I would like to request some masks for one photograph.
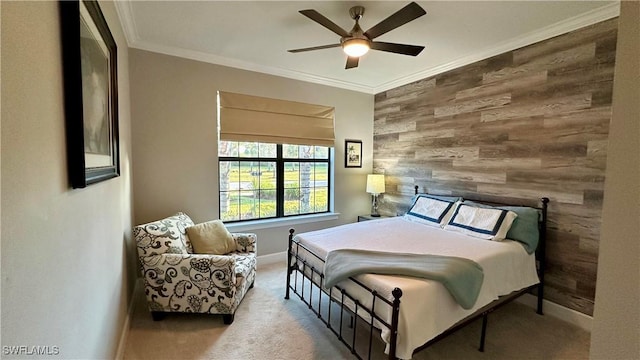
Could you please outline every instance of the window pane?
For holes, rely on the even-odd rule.
[[[309,213],[313,211],[313,204],[311,201],[311,187],[313,186],[314,168],[314,164],[312,163],[305,162],[300,164],[300,213]]]
[[[312,146],[304,145],[300,145],[299,148],[299,158],[302,159],[309,159],[313,158],[313,151],[314,147]]]
[[[260,189],[276,189],[276,162],[260,162]]]
[[[314,186],[317,187],[328,187],[328,164],[326,163],[315,163],[314,182]]]
[[[284,167],[284,173],[285,177],[284,186],[286,188],[299,188],[299,164],[295,162],[285,162]]]
[[[237,190],[239,189],[239,162],[235,161],[220,161],[219,167],[220,183],[220,191]]]
[[[232,221],[240,219],[239,214],[239,191],[230,191],[228,192],[220,192],[220,208],[221,220],[226,221]]]
[[[259,172],[258,176],[254,176],[253,187],[256,191],[253,192],[258,195],[258,218],[276,217],[276,175],[275,162],[259,162]],[[257,181],[254,179],[260,179]]]
[[[218,152],[219,156],[224,157],[237,157],[238,155],[238,143],[236,142],[224,141],[220,141],[218,146]]]
[[[230,188],[230,181],[229,176],[230,174],[231,162],[225,161],[220,161],[219,164],[219,187],[220,191],[228,191]]]
[[[238,220],[238,196],[231,190],[238,190],[239,186],[238,179],[238,171],[239,163],[230,161],[220,161],[219,166],[220,207],[221,220]]]
[[[276,144],[259,143],[259,157],[276,158],[276,148],[277,148]]]
[[[239,145],[239,156],[242,157],[258,157],[259,151],[258,152],[259,147],[259,143],[251,142],[240,142]]]
[[[276,216],[276,190],[260,190],[260,202],[259,209],[260,215],[259,213],[260,218],[272,217]]]
[[[329,149],[328,147],[320,146],[316,146],[315,149],[314,153],[314,157],[317,159],[328,159],[329,155]]]
[[[259,162],[245,161],[237,163],[239,164],[238,171],[238,190],[254,190],[254,176],[256,181],[258,180],[259,170]]]
[[[285,206],[284,211],[285,215],[296,215],[300,213],[299,200],[295,199],[297,200],[285,200]],[[295,189],[288,189],[284,191],[287,192],[288,191],[292,191]],[[285,194],[285,199],[286,197],[286,193]]]
[[[300,176],[300,187],[309,187],[313,186],[314,172],[314,163],[304,162],[300,164],[300,172],[299,170]]]
[[[240,191],[240,220],[246,220],[258,218],[259,214],[258,215],[258,210],[256,206],[256,198],[254,198],[254,194],[257,194],[257,192],[251,191]]]
[[[324,187],[319,187],[321,188],[316,188],[314,192],[314,211],[317,212],[323,212],[328,211],[328,188]]]
[[[283,157],[285,158],[289,158],[293,159],[298,158],[298,154],[299,150],[298,151],[299,146],[297,145],[292,145],[284,144],[283,147]]]

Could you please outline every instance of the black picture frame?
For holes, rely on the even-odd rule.
[[[345,168],[362,168],[362,140],[351,140],[347,139],[345,142]]]
[[[83,188],[89,185],[120,176],[117,77],[117,46],[97,1],[59,1],[64,82],[64,94],[68,171],[71,188]]]

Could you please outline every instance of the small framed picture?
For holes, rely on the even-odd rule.
[[[345,140],[345,168],[362,168],[362,140]]]

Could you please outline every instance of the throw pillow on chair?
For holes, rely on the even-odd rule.
[[[221,220],[214,220],[192,226],[186,228],[187,234],[190,240],[194,250],[194,253],[203,254],[226,255],[236,250],[236,244],[231,233],[226,228]]]

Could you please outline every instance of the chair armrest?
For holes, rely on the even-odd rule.
[[[236,243],[236,249],[238,252],[249,253],[247,252],[254,253],[257,251],[257,235],[254,233],[231,233],[233,238]]]
[[[169,283],[176,285],[181,281],[185,281],[199,283],[207,282],[211,284],[195,284],[199,287],[209,287],[213,285],[218,288],[227,288],[235,286],[236,282],[236,260],[233,256],[223,255],[197,254],[179,254],[166,253],[162,254],[154,254],[140,258],[144,278],[147,283],[157,286]]]

